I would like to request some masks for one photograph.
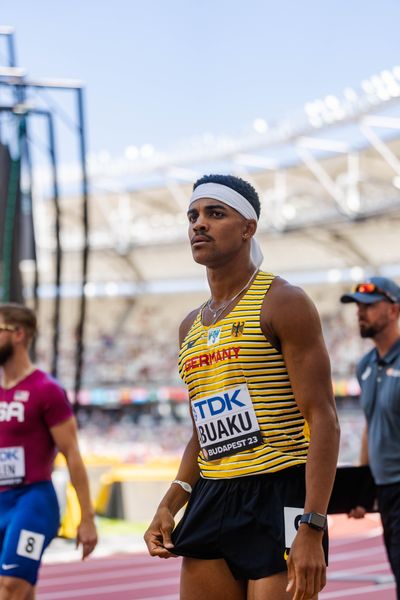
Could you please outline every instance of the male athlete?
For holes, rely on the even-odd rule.
[[[77,542],[83,546],[82,558],[87,557],[93,550],[97,542],[97,538],[87,476],[78,447],[75,419],[65,393],[58,383],[31,363],[28,351],[30,343],[36,333],[36,317],[29,308],[15,304],[0,304],[0,366],[3,370],[0,388],[0,600],[33,600],[35,596],[35,586],[43,552],[57,533],[60,522],[59,508],[51,477],[56,448],[65,456],[72,484],[76,490],[81,510],[81,520],[77,533]]]
[[[326,512],[335,474],[339,441],[339,430],[332,391],[329,362],[316,309],[303,291],[280,278],[259,270],[262,256],[254,237],[260,212],[259,196],[250,184],[234,176],[210,175],[195,182],[188,209],[189,235],[194,260],[206,266],[211,295],[209,300],[186,317],[180,328],[180,373],[188,387],[193,421],[193,434],[184,452],[176,478],[162,500],[145,537],[150,554],[164,558],[182,554],[181,600],[278,600],[315,598],[326,582]],[[175,528],[174,517],[189,499],[184,516]]]

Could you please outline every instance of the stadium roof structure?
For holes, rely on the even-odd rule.
[[[125,157],[113,160],[107,156],[91,157],[87,163],[91,185],[90,214],[91,230],[90,238],[91,256],[87,288],[88,296],[128,296],[140,294],[199,290],[205,288],[204,269],[193,262],[187,240],[186,210],[193,180],[205,173],[219,172],[236,174],[250,181],[260,193],[262,209],[257,235],[264,252],[263,267],[303,285],[358,280],[372,273],[400,276],[400,66],[363,81],[359,89],[346,88],[340,98],[332,95],[307,103],[296,118],[288,119],[270,126],[260,119],[256,121],[254,133],[243,138],[204,136],[165,153],[148,146],[139,149],[130,146]],[[74,279],[77,272],[82,238],[79,228],[79,205],[72,196],[62,200],[65,294],[74,296]],[[45,194],[47,174],[43,172],[36,179],[37,240],[44,274],[54,247],[51,208]],[[77,179],[77,168],[64,166],[59,172],[63,184],[73,186]]]

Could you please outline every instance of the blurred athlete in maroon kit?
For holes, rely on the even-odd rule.
[[[77,544],[82,544],[82,558],[87,557],[96,546],[97,536],[86,471],[78,447],[76,422],[65,392],[58,382],[32,364],[28,352],[30,343],[37,332],[36,317],[31,309],[17,304],[0,304],[0,365],[2,372],[0,391],[0,600],[33,600],[43,552],[57,533],[60,522],[59,506],[51,480],[54,459],[58,449],[65,457],[71,481],[77,493],[81,511],[81,520],[77,533]]]

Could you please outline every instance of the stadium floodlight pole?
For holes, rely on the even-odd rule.
[[[54,377],[58,377],[59,335],[60,337],[60,317],[61,295],[61,280],[62,258],[62,252],[60,236],[60,225],[61,215],[59,197],[59,190],[57,172],[57,166],[55,141],[53,115],[50,111],[45,111],[47,119],[49,142],[49,148],[52,172],[53,186],[53,198],[55,209],[55,224],[56,246],[56,267],[55,290],[55,299],[53,321],[53,355],[51,368],[51,372]]]
[[[86,162],[86,146],[84,108],[84,93],[82,87],[77,87],[77,93],[78,125],[79,131],[80,153],[82,173],[82,211],[84,239],[83,241],[82,258],[81,292],[80,299],[80,317],[78,322],[77,337],[77,350],[75,380],[75,406],[79,407],[79,393],[81,386],[82,371],[84,352],[84,335],[86,312],[86,292],[89,252],[89,226],[88,203],[89,193],[88,178]]]
[[[84,353],[84,341],[86,310],[86,289],[89,253],[90,249],[89,240],[89,227],[88,208],[89,190],[86,160],[86,147],[85,122],[83,85],[81,81],[73,80],[29,80],[24,77],[25,73],[17,72],[17,69],[8,69],[7,73],[0,66],[0,85],[13,85],[28,88],[75,91],[77,99],[78,123],[77,129],[79,134],[79,150],[81,166],[81,184],[82,206],[83,238],[81,283],[80,304],[80,314],[77,327],[77,342],[74,393],[75,406],[79,407],[79,393],[81,385]]]
[[[84,357],[84,343],[86,312],[87,305],[86,300],[86,289],[88,268],[89,250],[89,220],[88,209],[89,189],[87,168],[86,161],[86,145],[85,124],[84,101],[84,88],[81,82],[76,81],[54,80],[49,80],[45,81],[29,81],[24,83],[31,87],[40,88],[72,90],[76,92],[78,118],[79,148],[81,167],[82,212],[83,232],[82,265],[81,278],[80,311],[76,333],[77,344],[76,347],[76,357],[74,391],[74,400],[75,407],[79,407],[79,393],[81,388],[83,363]]]
[[[21,116],[24,134],[21,140],[21,156],[25,155],[27,173],[29,182],[25,192],[29,202],[29,207],[32,212],[33,208],[32,187],[33,175],[32,162],[28,138],[29,138],[28,123],[24,113],[21,113]],[[0,34],[6,35],[8,50],[8,63],[10,68],[16,69],[17,65],[14,30],[13,28],[5,28],[5,33],[0,30]],[[39,308],[38,287],[39,289],[39,273],[36,252],[34,254],[34,275],[33,296],[35,313]],[[24,104],[26,97],[26,91],[25,87],[15,87],[15,98],[18,103]],[[36,339],[34,339],[31,345],[31,351],[33,359],[35,359],[36,351]]]
[[[45,117],[47,121],[49,145],[49,150],[52,178],[53,198],[55,209],[56,256],[55,281],[55,298],[53,318],[53,351],[51,369],[51,374],[57,378],[58,370],[59,343],[60,321],[61,283],[62,257],[62,252],[60,236],[60,227],[61,215],[59,197],[58,172],[57,167],[53,117],[51,112],[43,109],[38,109],[22,103],[16,105],[0,106],[0,112],[8,112],[13,114],[23,120],[22,122],[26,125],[26,117],[33,115],[41,116]],[[34,285],[38,285],[36,275]]]
[[[24,114],[20,117],[23,121],[22,125],[23,131],[23,136],[21,140],[21,157],[25,157],[27,171],[29,183],[25,191],[25,193],[28,199],[31,212],[33,209],[32,186],[33,174],[31,155],[28,140],[28,123]],[[25,77],[25,70],[17,68],[15,36],[15,31],[13,27],[0,27],[0,36],[5,36],[7,44],[9,74],[14,77]],[[34,253],[34,276],[33,295],[35,312],[37,312],[39,307],[38,289],[39,287],[39,273],[36,252]],[[18,103],[24,103],[25,99],[25,87],[15,87],[15,98]],[[34,361],[36,352],[36,339],[34,339],[31,346],[31,352]]]

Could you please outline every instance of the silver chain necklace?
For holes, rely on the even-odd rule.
[[[244,287],[239,290],[235,295],[221,306],[215,309],[211,307],[212,298],[211,296],[204,306],[203,311],[205,308],[212,314],[212,319],[210,325],[213,325],[219,318],[222,313],[240,294],[248,288],[255,276],[259,269],[257,267]]]

